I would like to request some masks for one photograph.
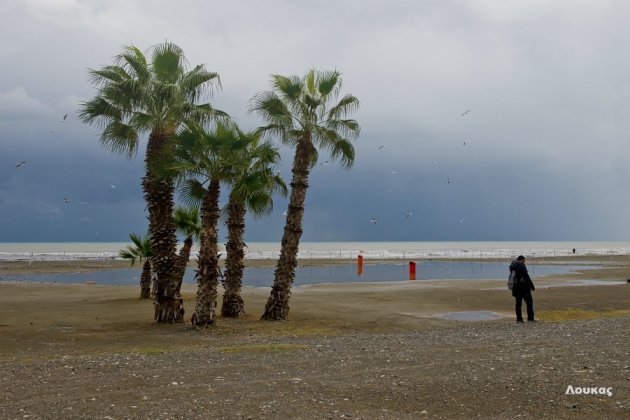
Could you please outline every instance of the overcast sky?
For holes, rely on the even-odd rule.
[[[83,125],[77,118],[78,105],[96,94],[87,76],[88,69],[110,64],[125,44],[145,50],[167,40],[181,46],[191,66],[201,64],[220,74],[223,88],[212,97],[212,105],[231,114],[247,131],[263,123],[248,111],[248,99],[269,87],[270,74],[302,75],[312,68],[339,70],[343,76],[343,92],[357,96],[362,104],[355,116],[362,128],[353,169],[342,170],[332,163],[315,167],[306,201],[303,241],[358,241],[627,240],[630,236],[630,57],[628,53],[630,1],[533,0],[424,0],[214,1],[192,0],[0,0],[0,38],[0,241],[127,241],[129,232],[144,233],[147,223],[140,183],[143,172],[143,147],[132,161],[110,153],[98,143],[99,129]],[[272,215],[247,222],[248,241],[280,241],[287,201],[277,197]],[[282,174],[289,182],[291,152],[283,148]]]

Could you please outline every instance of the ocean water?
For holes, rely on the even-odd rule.
[[[298,257],[302,259],[353,259],[362,254],[365,260],[395,259],[425,261],[432,259],[471,259],[504,261],[509,260],[520,254],[527,256],[530,261],[538,257],[573,255],[573,248],[576,255],[591,255],[600,258],[616,255],[630,255],[630,242],[301,242]],[[80,243],[61,242],[57,243],[0,243],[0,261],[44,261],[84,259],[95,260],[117,259],[119,250],[126,248],[129,243],[103,242]],[[246,259],[275,259],[279,257],[280,243],[253,242],[247,244]],[[197,255],[194,248],[191,259]]]
[[[297,266],[294,282],[295,286],[323,283],[370,282],[409,281],[409,265],[404,262],[393,262],[389,261],[384,263],[374,262],[364,264],[362,274],[357,274],[357,263],[313,266]],[[444,280],[461,279],[465,280],[486,279],[506,279],[508,270],[508,262],[485,261],[427,261],[416,264],[416,281],[429,280]],[[24,281],[44,283],[83,283],[90,281],[105,285],[138,285],[142,267],[136,267],[129,269],[119,269],[84,272],[49,274],[35,274],[0,276],[0,283],[4,281]],[[273,285],[275,267],[245,267],[242,285],[261,287]],[[543,275],[560,274],[596,267],[591,265],[557,264],[530,264],[528,268],[531,276],[535,278]],[[183,280],[183,284],[195,284],[195,270],[189,267]]]

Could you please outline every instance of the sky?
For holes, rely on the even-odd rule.
[[[264,123],[248,111],[250,98],[270,87],[271,74],[303,76],[310,69],[341,71],[344,92],[358,97],[361,108],[352,115],[361,125],[353,168],[343,169],[323,153],[312,171],[306,201],[302,241],[626,241],[630,236],[630,58],[628,54],[630,1],[537,0],[372,0],[266,1],[0,0],[0,38],[0,242],[125,242],[131,232],[146,233],[147,217],[140,184],[144,171],[144,144],[132,160],[109,152],[99,144],[99,128],[82,124],[77,116],[80,104],[97,94],[88,79],[88,69],[110,65],[126,44],[146,51],[165,40],[181,46],[191,67],[200,64],[220,75],[221,87],[210,100],[214,107],[228,112],[247,131]],[[273,242],[281,240],[287,198],[276,197],[272,214],[259,219],[247,218],[246,241]],[[282,146],[281,173],[289,183],[292,151]]]

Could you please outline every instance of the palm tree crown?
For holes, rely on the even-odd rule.
[[[115,59],[115,64],[89,70],[90,81],[98,87],[98,93],[93,99],[82,104],[80,116],[85,123],[94,124],[102,128],[101,142],[113,152],[124,154],[131,157],[138,151],[140,133],[173,135],[178,127],[190,121],[206,122],[214,118],[228,116],[223,112],[215,109],[208,103],[196,104],[204,93],[211,93],[215,83],[220,86],[220,79],[217,73],[208,71],[200,64],[188,72],[185,67],[186,61],[183,52],[177,45],[167,42],[153,47],[150,60],[136,47],[127,45]]]
[[[312,69],[304,77],[272,75],[272,90],[260,93],[252,98],[250,111],[255,112],[269,123],[265,126],[260,127],[259,131],[267,135],[278,137],[286,144],[296,147],[299,142],[306,140],[312,144],[312,164],[318,159],[318,149],[329,151],[333,159],[339,158],[342,166],[351,166],[354,159],[354,149],[350,141],[359,135],[360,127],[356,120],[345,118],[348,114],[358,109],[359,100],[351,94],[346,94],[337,102],[342,83],[340,72],[334,71],[320,72]]]

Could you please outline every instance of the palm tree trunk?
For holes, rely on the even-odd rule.
[[[293,164],[290,200],[281,245],[280,257],[277,263],[274,278],[274,284],[261,319],[266,320],[287,320],[289,309],[288,303],[297,265],[297,257],[302,230],[302,224],[306,194],[307,190],[312,148],[310,137],[306,137],[301,139],[296,148]]]
[[[150,297],[151,281],[151,265],[150,261],[144,261],[143,268],[140,281],[141,295],[141,299],[146,299]]]
[[[245,314],[244,305],[244,301],[241,296],[242,281],[244,268],[244,243],[243,239],[245,226],[245,218],[246,210],[244,204],[234,199],[234,194],[231,194],[228,206],[228,234],[225,283],[226,288],[223,296],[222,311],[222,316],[237,318]]]
[[[186,270],[188,264],[193,243],[193,238],[190,236],[184,240],[184,244],[179,254],[177,262],[177,275],[178,282],[176,294],[181,296],[181,287]]]
[[[198,285],[195,313],[191,321],[194,326],[201,327],[206,327],[214,324],[215,320],[215,313],[217,297],[218,279],[218,258],[217,254],[218,248],[218,237],[217,228],[219,216],[219,203],[220,185],[219,181],[213,179],[210,183],[208,190],[205,195],[201,213],[202,225],[203,229],[201,234],[200,247],[196,277]]]
[[[168,151],[170,136],[164,135],[156,135],[152,133],[149,137],[145,159],[146,175],[143,179],[144,194],[149,214],[149,233],[154,254],[153,265],[158,280],[157,291],[154,304],[155,310],[154,318],[156,322],[182,322],[184,313],[183,302],[176,294],[177,287],[176,268],[176,230],[172,216],[174,204],[173,195],[174,189],[172,179],[161,177],[154,171],[154,166]]]

